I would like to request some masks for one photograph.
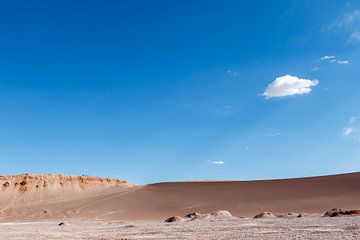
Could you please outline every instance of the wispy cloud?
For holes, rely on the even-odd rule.
[[[349,121],[349,124],[352,124],[356,122],[357,120],[358,122],[359,117],[355,116],[352,116]]]
[[[348,43],[353,44],[359,44],[360,42],[360,10],[354,10],[339,18],[328,26],[326,29],[329,32],[334,32],[338,34],[344,34],[346,38]]]
[[[348,122],[348,127],[347,125],[344,129],[343,127],[343,135],[348,138],[351,138],[355,140],[360,140],[360,118],[356,116],[352,116]]]
[[[315,72],[319,71],[320,69],[320,67],[314,67],[310,69],[310,71]]]
[[[319,84],[319,80],[314,80],[299,78],[295,76],[288,75],[284,75],[284,76],[277,77],[273,82],[269,84],[262,95],[267,99],[277,97],[282,97],[294,95],[300,95],[307,94],[311,92],[313,87]]]
[[[343,129],[343,134],[346,136],[348,136],[352,134],[353,132],[353,128],[349,127],[347,127]]]
[[[238,111],[238,107],[237,107],[233,105],[222,105],[218,107],[216,107],[213,109],[213,113],[217,115],[223,115],[228,116],[233,114],[237,112]]]
[[[263,135],[266,137],[274,137],[282,135],[281,134],[277,132],[275,133],[269,133]]]
[[[349,40],[350,43],[356,43],[354,44],[360,43],[360,30],[355,30],[357,31],[353,31],[350,35]]]

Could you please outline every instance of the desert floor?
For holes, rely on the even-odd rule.
[[[110,221],[68,221],[62,226],[57,225],[61,221],[34,222],[0,223],[0,239],[22,239],[26,240],[53,239],[65,240],[72,239],[102,240],[139,239],[220,239],[260,239],[264,240],[269,239],[283,240],[296,239],[314,239],[318,240],[325,239],[337,239],[341,240],[352,239],[360,239],[360,217],[350,217],[322,218],[318,216],[290,219],[283,218],[263,219],[258,219],[242,218],[219,220],[204,220],[204,219],[192,221],[171,223],[165,223],[158,221],[136,221],[132,222]]]

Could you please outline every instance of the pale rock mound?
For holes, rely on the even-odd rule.
[[[208,220],[215,219],[230,219],[235,218],[229,211],[225,210],[221,210],[206,214],[201,214],[192,218],[192,220],[204,219]]]
[[[256,219],[259,218],[274,218],[275,216],[270,212],[263,212],[253,217]]]

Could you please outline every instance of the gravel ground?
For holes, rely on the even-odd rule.
[[[337,239],[341,240],[354,239],[360,239],[360,217],[344,217],[332,218],[306,217],[291,219],[284,218],[264,219],[252,219],[244,218],[240,219],[206,220],[200,220],[174,223],[150,222],[132,222],[98,221],[69,221],[61,226],[57,225],[62,221],[40,222],[0,223],[0,239],[7,239],[42,240],[57,239],[64,240],[72,239],[105,240],[166,239],[195,239],[199,240],[224,239],[257,239],[261,240],[274,239],[278,240],[303,239],[313,239],[322,240]]]

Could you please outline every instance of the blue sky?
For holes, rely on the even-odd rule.
[[[360,3],[356,1],[279,1],[275,4],[269,1],[134,1],[0,1],[0,161],[2,174],[43,173],[82,174],[115,177],[139,183],[163,181],[207,179],[258,179],[295,177],[360,171]]]

